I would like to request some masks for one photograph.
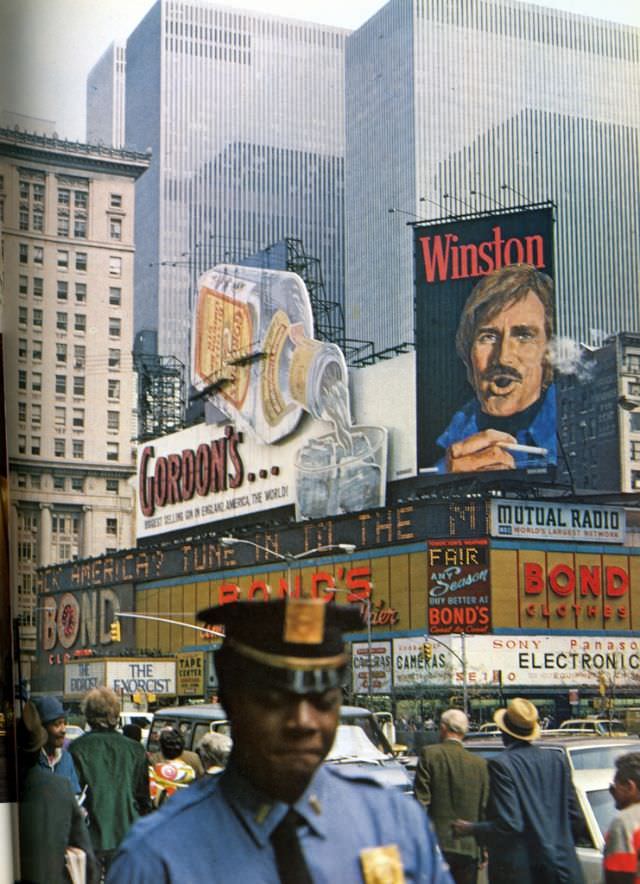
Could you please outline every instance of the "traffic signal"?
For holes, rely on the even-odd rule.
[[[424,660],[427,662],[431,661],[433,654],[433,645],[427,642],[423,644],[423,652]]]
[[[121,625],[118,619],[112,621],[110,628],[111,641],[115,642],[121,642]]]

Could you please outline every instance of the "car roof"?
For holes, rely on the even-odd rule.
[[[565,748],[588,747],[610,747],[618,745],[623,747],[640,745],[640,738],[632,736],[604,737],[597,734],[583,733],[569,733],[565,735],[560,730],[549,733],[542,731],[540,737],[534,742],[540,745]],[[469,746],[481,748],[497,747],[502,745],[502,737],[486,735],[479,736],[473,735],[469,742]]]
[[[168,706],[157,709],[155,713],[156,718],[165,716],[174,718],[199,719],[208,717],[215,718],[227,718],[226,713],[221,705],[217,704],[199,704],[176,706]],[[343,705],[341,708],[341,718],[369,717],[373,714],[367,708],[355,706]]]

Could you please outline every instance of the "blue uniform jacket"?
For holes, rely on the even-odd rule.
[[[201,780],[170,799],[161,809],[135,825],[121,847],[107,877],[108,884],[200,884],[204,881],[214,884],[240,881],[244,884],[279,884],[270,836],[287,811],[286,804],[274,802],[255,790],[231,764],[222,774]],[[304,820],[298,834],[314,884],[356,884],[363,881],[359,857],[361,849],[396,844],[400,850],[406,881],[424,884],[453,884],[425,814],[413,798],[383,787],[364,777],[356,778],[334,767],[322,765],[295,807]]]
[[[40,767],[57,775],[66,777],[70,782],[73,793],[76,795],[80,794],[81,788],[73,760],[69,753],[63,749],[57,753],[57,757],[53,764],[50,763],[44,748],[39,753],[38,763]]]
[[[556,437],[557,421],[556,387],[552,384],[546,391],[543,401],[529,426],[517,431],[515,436],[518,443],[546,448],[548,452],[546,457],[518,452],[512,453],[516,469],[557,464],[557,441]],[[478,399],[473,399],[468,402],[454,415],[445,431],[436,440],[438,446],[446,450],[453,444],[463,440],[491,426],[491,419],[482,413]],[[446,472],[445,458],[437,461],[438,472]]]

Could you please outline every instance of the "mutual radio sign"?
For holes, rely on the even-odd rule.
[[[620,508],[599,506],[559,503],[545,503],[537,501],[506,501],[492,500],[490,514],[490,532],[493,537],[520,539],[525,538],[593,542],[624,543],[626,522],[624,510]]]

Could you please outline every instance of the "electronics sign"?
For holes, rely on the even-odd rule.
[[[418,463],[423,473],[442,473],[513,470],[545,475],[557,462],[556,431],[556,397],[547,345],[554,326],[552,207],[546,205],[523,210],[468,216],[460,219],[415,225],[416,333]]]

